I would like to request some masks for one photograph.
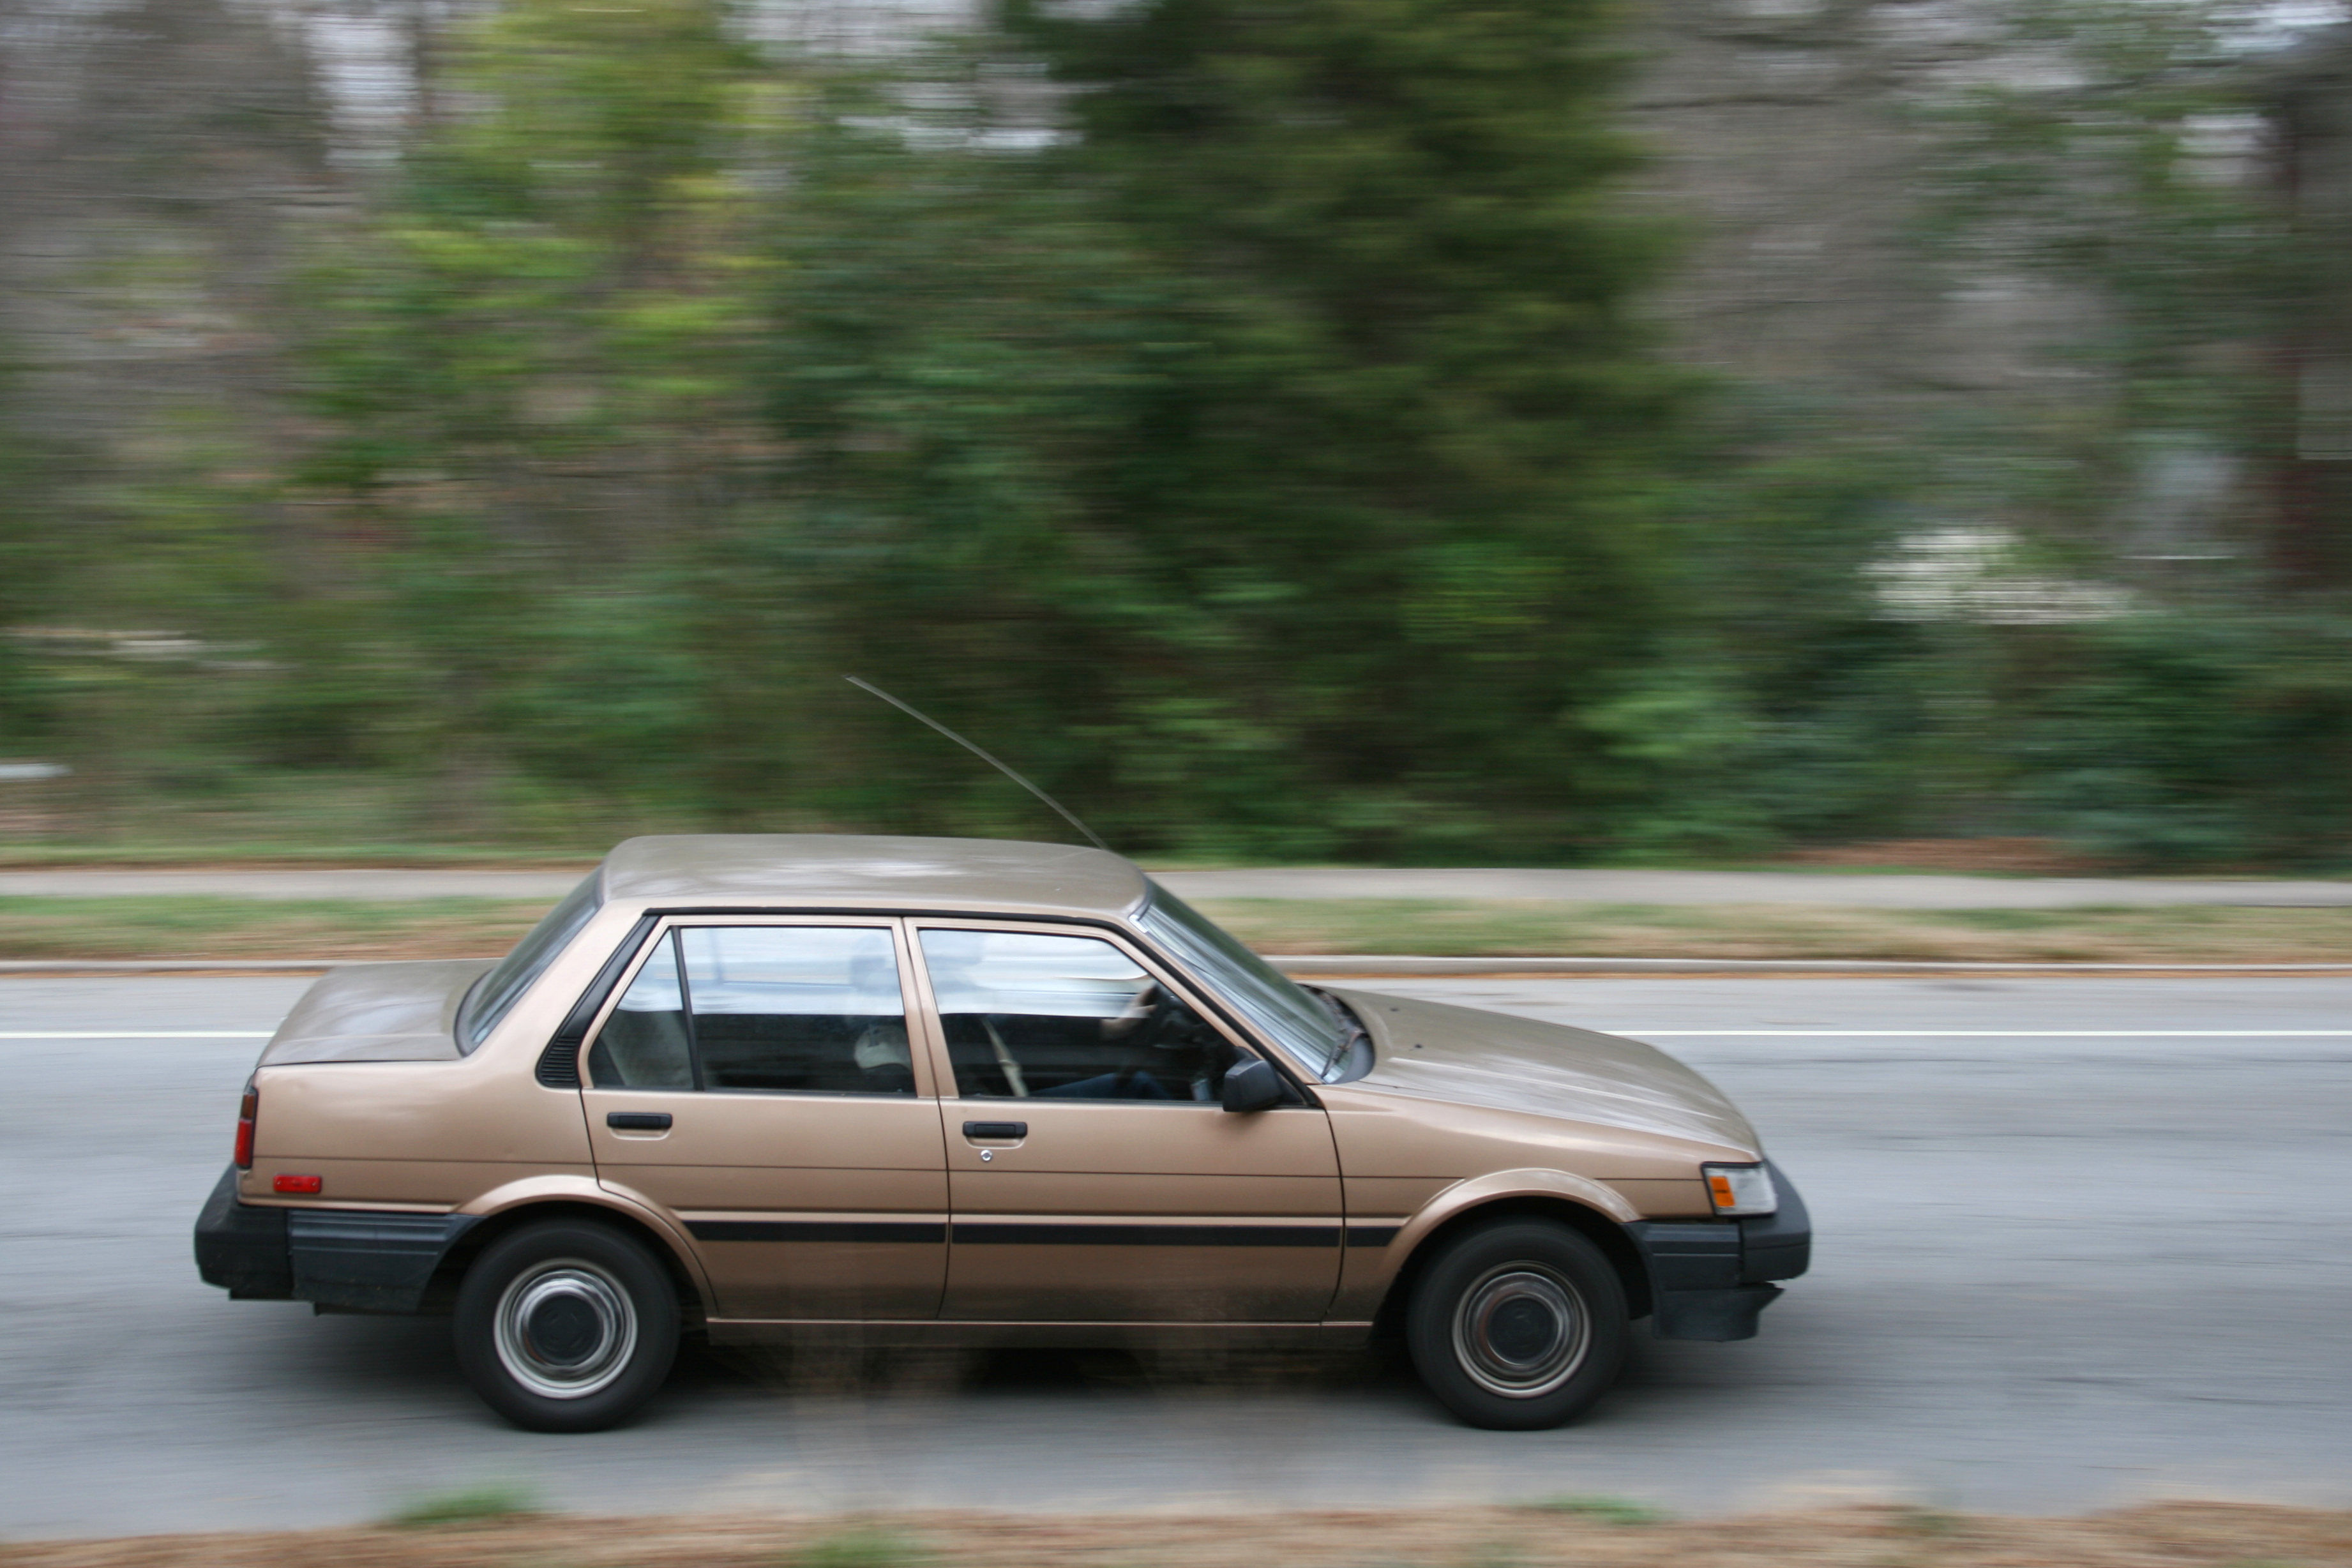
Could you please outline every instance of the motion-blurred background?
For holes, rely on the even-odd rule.
[[[1131,854],[1469,864],[1741,858],[1840,840],[2020,835],[2118,866],[2340,868],[2352,846],[2352,39],[2331,9],[2182,0],[1029,0],[1003,11],[792,0],[0,0],[0,837],[19,845],[520,845],[595,851],[624,831],[713,826],[1060,836],[1027,796],[839,678],[866,675],[1007,756]]]

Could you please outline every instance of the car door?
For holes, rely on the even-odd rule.
[[[1305,1102],[1252,1113],[1225,1112],[1217,1095],[1224,1070],[1248,1050],[1124,941],[1042,926],[918,920],[914,924],[945,1112],[952,1233],[943,1318],[991,1321],[1313,1321],[1326,1311],[1339,1275],[1342,1212],[1337,1155],[1324,1112]]]
[[[684,919],[663,921],[587,1047],[582,1091],[600,1183],[637,1194],[676,1215],[696,1241],[717,1296],[713,1315],[734,1319],[921,1319],[936,1314],[945,1277],[947,1203],[940,1118],[927,1050],[910,1046],[906,932],[895,920]]]

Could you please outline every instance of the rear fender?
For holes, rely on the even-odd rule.
[[[555,1204],[593,1206],[633,1220],[663,1243],[682,1275],[704,1302],[713,1300],[707,1274],[682,1226],[665,1209],[630,1189],[605,1186],[586,1176],[556,1174],[525,1178],[487,1191],[463,1205],[457,1212],[487,1221],[527,1208]]]

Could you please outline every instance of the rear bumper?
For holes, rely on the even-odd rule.
[[[204,1205],[194,1230],[194,1254],[200,1275],[206,1283],[227,1289],[233,1300],[289,1300],[293,1299],[286,1210],[243,1205],[237,1199],[236,1166],[228,1167]]]
[[[226,1289],[234,1300],[295,1300],[346,1310],[414,1314],[425,1305],[427,1289],[452,1246],[476,1223],[476,1216],[316,1208],[283,1209],[244,1205],[237,1199],[236,1169],[227,1170],[205,1204],[195,1226],[194,1252],[204,1281]]]
[[[1773,1215],[1716,1222],[1639,1221],[1625,1227],[1643,1258],[1651,1286],[1653,1330],[1657,1338],[1725,1342],[1755,1337],[1761,1310],[1782,1292],[1776,1281],[1801,1277],[1809,1268],[1811,1238],[1809,1212],[1795,1187],[1779,1168],[1768,1162],[1780,1202]]]

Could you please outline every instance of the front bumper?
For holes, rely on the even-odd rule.
[[[1720,1221],[1644,1221],[1625,1226],[1643,1259],[1650,1284],[1654,1333],[1659,1338],[1724,1342],[1754,1338],[1761,1310],[1782,1292],[1777,1281],[1802,1276],[1809,1267],[1811,1238],[1809,1212],[1792,1183],[1768,1161],[1780,1204],[1774,1215]]]
[[[231,1166],[207,1199],[194,1228],[194,1254],[204,1281],[226,1289],[233,1300],[297,1300],[344,1310],[407,1313],[420,1311],[436,1272],[452,1247],[476,1222],[476,1216],[316,1208],[284,1209],[243,1205],[236,1196],[236,1170]]]

